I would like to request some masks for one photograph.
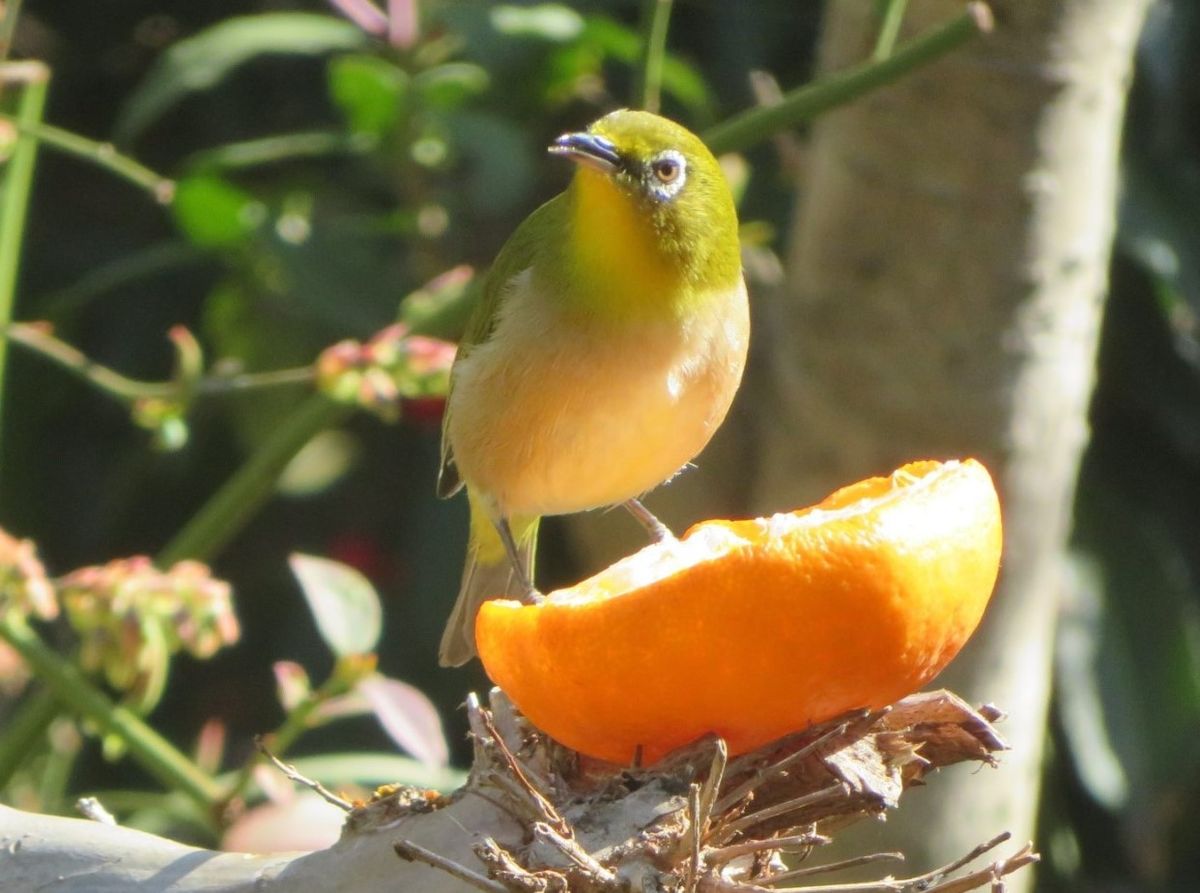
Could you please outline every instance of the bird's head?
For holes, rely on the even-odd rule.
[[[618,110],[601,118],[585,131],[561,135],[548,150],[579,165],[573,187],[579,199],[581,222],[597,238],[609,243],[624,241],[623,236],[641,244],[644,250],[657,254],[692,280],[714,278],[731,281],[741,274],[736,211],[727,181],[715,157],[699,137],[677,123],[646,111]]]

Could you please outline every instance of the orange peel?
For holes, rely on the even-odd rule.
[[[786,734],[857,708],[880,708],[920,688],[940,672],[973,633],[993,592],[1003,542],[999,504],[991,478],[980,462],[912,462],[891,474],[844,487],[810,508],[753,520],[701,522],[678,540],[653,544],[570,588],[550,593],[540,605],[498,599],[484,603],[476,624],[477,650],[489,675],[533,723],[560,742],[589,756],[627,764],[640,752],[646,764],[708,732],[723,736],[732,754],[746,752]]]

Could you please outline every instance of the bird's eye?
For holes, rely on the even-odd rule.
[[[682,168],[680,162],[673,158],[669,157],[665,157],[657,160],[653,163],[652,168],[655,177],[664,185],[673,183],[679,178]]]

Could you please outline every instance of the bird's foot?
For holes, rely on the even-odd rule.
[[[646,530],[654,543],[673,542],[676,538],[671,530],[664,524],[637,499],[629,499],[622,504]]]
[[[539,605],[544,603],[548,599],[545,595],[535,588],[530,585],[523,595],[521,600],[524,604],[531,605]]]

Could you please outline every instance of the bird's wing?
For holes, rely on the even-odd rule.
[[[564,193],[544,203],[523,221],[501,249],[486,278],[478,303],[472,312],[459,344],[454,367],[451,371],[450,390],[452,394],[455,380],[454,369],[476,346],[486,342],[494,332],[501,307],[511,281],[534,264],[538,254],[546,244],[559,237],[565,224],[566,204]],[[463,482],[454,464],[452,447],[447,433],[450,412],[448,399],[442,426],[441,457],[437,488],[438,497],[448,498],[461,489]]]

